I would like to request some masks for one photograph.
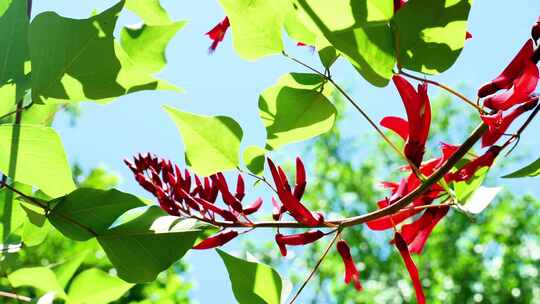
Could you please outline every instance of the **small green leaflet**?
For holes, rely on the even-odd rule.
[[[540,158],[538,158],[538,159],[522,168],[504,176],[502,177],[505,178],[513,178],[530,177],[534,177],[540,175]]]
[[[17,181],[40,189],[47,194],[53,197],[57,197],[70,192],[75,189],[70,167],[67,160],[62,143],[58,135],[52,128],[33,125],[22,125],[18,126],[6,124],[0,126],[0,171]]]
[[[399,56],[400,64],[405,68],[428,74],[438,74],[450,68],[457,59],[465,43],[465,36],[467,29],[467,20],[472,4],[472,0],[411,0],[398,11],[393,19],[393,30],[399,45]]]
[[[472,214],[478,214],[484,210],[491,203],[495,197],[502,189],[501,187],[488,187],[480,186],[466,201],[460,208],[461,209],[466,211]]]
[[[53,271],[46,267],[33,267],[29,268],[22,268],[10,273],[7,277],[9,281],[13,287],[27,286],[31,286],[43,292],[54,292],[56,296],[61,298],[66,299],[66,295],[62,287],[59,283]]]
[[[93,268],[84,271],[76,276],[70,286],[68,293],[69,303],[74,304],[106,304],[114,301],[118,299],[128,290],[133,286],[133,284],[127,283],[117,277],[111,275],[97,268]]]
[[[152,206],[141,215],[134,219],[101,233],[97,238],[112,264],[117,269],[119,277],[128,282],[135,283],[149,282],[154,280],[160,272],[166,269],[182,257],[192,247],[198,236],[202,231],[195,221],[179,221],[177,217],[169,216],[157,206]]]
[[[101,190],[89,188],[80,188],[65,196],[56,199],[50,202],[53,207],[49,214],[49,219],[53,225],[65,235],[70,238],[80,241],[87,240],[95,236],[89,230],[99,234],[104,233],[113,223],[120,216],[127,211],[134,208],[145,206],[145,202],[133,195],[119,191],[115,189],[109,190]]]
[[[218,172],[236,168],[239,164],[240,143],[243,136],[243,132],[239,124],[230,117],[222,116],[210,116],[200,115],[182,111],[166,105],[164,109],[177,126],[184,143],[185,153],[190,165],[196,173],[203,176],[207,176]]]
[[[333,127],[336,115],[336,110],[334,106],[325,95],[323,89],[323,78],[317,74],[297,73],[285,74],[280,78],[277,84],[267,89],[260,95],[259,102],[259,114],[267,132],[266,149],[276,149],[287,144],[309,139],[328,131]]]
[[[277,304],[281,303],[283,284],[282,279],[277,271],[270,267],[261,263],[248,261],[231,255],[219,249],[216,249],[223,261],[227,269],[235,297],[239,304]]]
[[[394,54],[394,42],[392,32],[388,22],[392,16],[393,8],[393,1],[367,0],[352,1],[348,0],[327,1],[317,0],[296,0],[304,15],[309,19],[308,28],[314,29],[326,38],[331,45],[347,58],[350,62],[365,79],[375,86],[385,86],[388,82],[392,75],[392,69],[396,61]]]
[[[259,175],[263,173],[265,161],[265,156],[266,150],[257,146],[254,145],[247,147],[244,151],[243,157],[244,163],[248,170],[254,174]]]
[[[161,5],[159,0],[125,0],[125,7],[129,10],[135,13],[143,20],[145,24],[152,25],[159,25],[172,23],[170,17],[165,9]]]

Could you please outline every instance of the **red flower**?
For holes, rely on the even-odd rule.
[[[210,249],[221,246],[225,244],[237,236],[238,236],[238,232],[233,230],[225,232],[222,232],[206,239],[202,241],[193,247],[193,249],[202,250],[206,249]]]
[[[474,175],[480,168],[485,167],[490,167],[493,163],[495,159],[501,151],[501,147],[497,146],[491,146],[484,154],[471,161],[464,166],[456,172],[448,174],[448,179],[456,182],[460,181],[464,181],[469,179],[474,176]]]
[[[540,38],[540,16],[539,16],[536,22],[533,26],[531,30],[531,37],[532,37],[534,41],[538,43],[538,41]]]
[[[522,114],[528,111],[533,109],[536,105],[538,101],[538,97],[533,97],[528,101],[520,106],[516,108],[511,112],[505,116],[503,116],[503,112],[499,110],[496,114],[488,115],[480,115],[483,121],[488,127],[488,131],[483,135],[482,140],[482,147],[490,146],[494,144],[506,131],[512,122],[518,117]]]
[[[315,226],[324,221],[321,215],[314,216],[312,212],[303,205],[300,200],[306,186],[304,166],[302,162],[298,157],[296,162],[297,170],[297,174],[296,183],[293,194],[286,175],[280,166],[276,167],[274,163],[268,157],[268,163],[276,188],[278,196],[284,207],[290,214],[293,217],[300,223],[310,226]]]
[[[318,240],[324,236],[323,232],[319,230],[310,231],[303,233],[288,235],[276,234],[275,239],[280,249],[282,256],[287,256],[287,250],[286,245],[293,246],[305,245],[314,242]]]
[[[354,262],[350,253],[350,248],[344,240],[339,240],[336,245],[338,251],[343,261],[345,268],[345,278],[344,280],[347,285],[353,280],[355,287],[359,292],[362,288],[359,278],[359,273]]]
[[[419,274],[416,266],[410,254],[407,244],[403,238],[400,233],[395,233],[394,242],[403,260],[411,278],[415,291],[418,304],[425,304],[425,294],[424,296],[422,285],[419,278]]]
[[[394,12],[397,12],[402,6],[406,4],[407,0],[394,0]]]
[[[443,206],[438,208],[430,208],[426,210],[422,216],[412,223],[404,225],[401,229],[401,234],[403,238],[408,245],[408,247],[411,253],[421,254],[426,243],[427,239],[438,222],[446,215],[449,210],[449,206]]]
[[[472,34],[468,31],[466,31],[465,39],[467,40],[473,38]]]
[[[522,48],[510,63],[497,78],[482,86],[478,91],[478,97],[484,97],[493,94],[499,90],[504,89],[508,89],[505,92],[487,97],[484,101],[484,105],[495,110],[506,110],[515,105],[526,101],[536,88],[539,78],[539,71],[537,66],[533,59],[534,48],[532,39],[528,39]]]
[[[210,52],[214,52],[221,41],[223,41],[225,35],[230,25],[228,17],[225,17],[224,19],[208,32],[205,34],[209,36],[209,38],[213,41],[209,49]]]
[[[416,92],[413,86],[404,78],[398,75],[394,75],[393,80],[403,101],[407,114],[408,122],[398,117],[386,117],[381,121],[381,125],[394,131],[406,141],[404,151],[405,155],[414,165],[419,166],[422,161],[431,121],[431,112],[429,99],[427,93],[427,83],[418,84],[418,92]]]

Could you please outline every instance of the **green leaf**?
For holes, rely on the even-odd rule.
[[[172,22],[167,12],[161,5],[159,0],[125,0],[125,7],[129,10],[135,13],[143,20],[145,24],[154,25],[158,25],[167,24]]]
[[[502,187],[488,187],[480,186],[467,200],[460,208],[470,213],[474,214],[478,214],[484,210],[493,200],[500,190],[502,190]]]
[[[395,63],[393,34],[387,21],[392,17],[393,5],[392,1],[367,0],[357,1],[344,0],[334,1],[300,0],[296,0],[311,23],[311,27],[315,27],[327,39],[330,44],[344,55],[364,78],[375,86],[386,86],[392,75],[392,69]]]
[[[71,172],[60,138],[54,130],[50,128],[34,125],[0,125],[0,170],[10,177],[19,182],[37,187],[50,196],[56,197],[71,192],[75,187],[72,177]]]
[[[240,125],[230,117],[222,116],[209,116],[194,114],[182,111],[173,107],[165,106],[165,110],[176,125],[180,133],[184,143],[186,157],[189,161],[189,163],[196,173],[203,176],[207,176],[222,171],[236,168],[239,164],[239,153],[240,145],[243,135]]]
[[[107,190],[103,190],[88,188],[80,188],[65,196],[56,199],[50,202],[53,207],[49,214],[49,219],[54,226],[61,232],[68,237],[80,241],[85,241],[95,236],[88,230],[91,230],[97,234],[100,234],[106,231],[120,215],[131,209],[138,207],[145,206],[144,202],[135,196],[115,189]]]
[[[97,238],[112,264],[117,269],[119,277],[129,282],[136,283],[153,281],[159,273],[181,258],[193,245],[201,230],[195,228],[194,221],[182,221],[178,222],[178,218],[169,216],[157,206],[152,206],[144,213],[135,219],[108,230]]]
[[[27,268],[22,268],[15,271],[8,275],[8,279],[12,286],[16,288],[22,286],[30,286],[35,288],[43,292],[55,292],[57,296],[65,299],[66,295],[63,289],[58,282],[56,277],[53,271],[46,267],[31,267]]]
[[[474,173],[474,176],[468,180],[455,183],[453,186],[458,202],[465,202],[469,196],[475,192],[482,184],[489,170],[489,167],[482,167]]]
[[[257,146],[253,145],[248,147],[244,151],[243,158],[246,166],[252,174],[260,175],[263,173],[265,161],[265,156],[266,150]]]
[[[28,26],[28,22],[26,1],[2,1],[8,6],[2,15],[0,15],[0,37],[2,37],[2,43],[0,43],[0,86],[9,81],[17,82],[24,77],[24,64],[28,57],[28,45],[27,40]],[[3,99],[0,103],[5,102]]]
[[[20,243],[21,239],[21,228],[24,224],[26,220],[26,216],[24,210],[18,202],[14,200],[16,196],[14,193],[5,188],[0,189],[0,244],[6,243],[11,244]],[[15,185],[17,189],[23,192],[31,192],[31,187],[23,185]]]
[[[21,204],[22,209],[24,209],[29,220],[24,223],[22,234],[22,239],[25,245],[29,247],[36,246],[40,244],[44,241],[52,227],[48,221],[42,209],[38,207],[31,205],[26,206]]]
[[[259,113],[267,132],[266,149],[276,149],[283,145],[308,139],[324,133],[328,131],[333,127],[336,115],[336,110],[332,103],[327,99],[322,91],[323,78],[315,74],[291,73],[280,78],[277,84],[265,90],[261,95],[259,99]]]
[[[502,177],[505,178],[513,178],[530,177],[534,177],[540,175],[540,158],[538,158],[538,159],[522,168],[504,176]]]
[[[175,86],[171,85],[166,82],[157,80],[128,55],[116,41],[113,34],[118,15],[123,6],[123,0],[109,9],[88,19],[73,19],[62,17],[53,12],[44,12],[35,17],[30,26],[29,36],[30,54],[32,65],[32,95],[34,101],[45,102],[56,102],[94,100],[102,102],[109,101],[113,98],[136,91],[161,89],[178,90]]]
[[[394,26],[394,32],[399,42],[399,56],[400,64],[405,68],[428,74],[435,74],[440,73],[450,68],[457,59],[464,46],[468,15],[472,4],[472,0],[411,0],[398,11],[393,20]]]
[[[65,289],[71,279],[85,259],[90,250],[86,249],[86,250],[79,251],[76,255],[68,257],[63,263],[53,268],[55,274],[60,285]]]
[[[230,255],[222,250],[216,249],[223,261],[228,271],[234,295],[239,304],[272,304],[274,303],[279,304],[281,301],[281,295],[283,284],[281,277],[274,269],[262,263],[252,262]]]
[[[122,29],[120,36],[120,42],[122,47],[132,61],[137,62],[137,67],[149,73],[154,73],[159,71],[165,67],[166,63],[165,51],[168,44],[178,31],[184,27],[186,23],[185,21],[180,21],[168,24],[151,26],[147,25],[143,25],[137,28],[130,28],[126,27]]]
[[[68,294],[69,298],[69,303],[76,304],[106,304],[114,301],[118,299],[133,286],[133,284],[129,284],[118,278],[110,275],[102,270],[95,268],[85,270],[85,271],[76,276],[70,286]]]
[[[337,51],[333,46],[329,45],[319,50],[318,54],[321,61],[321,62],[326,69],[329,69],[337,59],[339,55]]]

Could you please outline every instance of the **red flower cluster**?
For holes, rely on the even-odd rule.
[[[215,26],[208,32],[206,33],[213,42],[209,48],[210,53],[214,52],[219,44],[221,42],[222,42],[228,29],[230,25],[228,17],[225,17],[224,19]]]
[[[191,174],[187,169],[183,172],[177,165],[173,165],[169,160],[161,159],[150,154],[138,155],[133,161],[125,160],[126,165],[132,170],[138,183],[156,197],[161,208],[169,214],[175,216],[197,217],[202,220],[212,223],[219,217],[226,221],[239,222],[242,217],[249,221],[248,216],[258,211],[262,204],[262,199],[258,198],[245,208],[242,203],[245,193],[243,175],[238,175],[235,194],[231,193],[223,174],[219,173],[203,178]],[[237,231],[227,231],[206,239],[193,248],[198,249],[207,249],[223,245],[238,235]],[[218,206],[216,201],[220,192],[225,207]]]

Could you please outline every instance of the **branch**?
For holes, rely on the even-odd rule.
[[[24,296],[18,295],[17,294],[8,292],[0,291],[0,297],[4,297],[14,299],[18,301],[29,302],[29,303],[32,302],[32,299],[28,297]]]

